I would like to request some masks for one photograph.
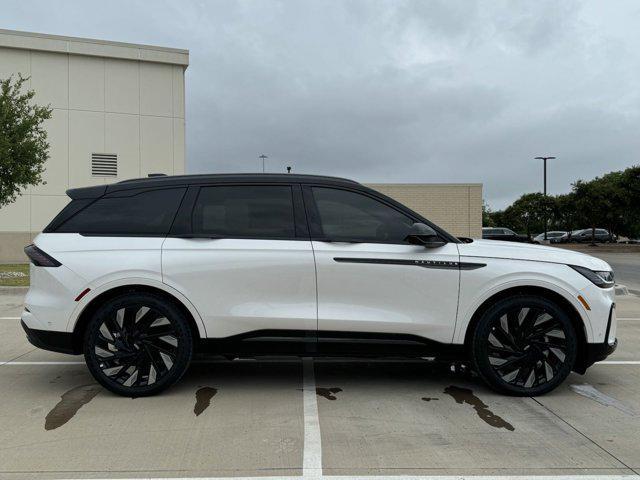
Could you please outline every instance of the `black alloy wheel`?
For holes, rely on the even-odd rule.
[[[474,365],[481,376],[490,386],[501,392],[513,395],[532,396],[544,394],[552,390],[565,380],[575,364],[577,348],[577,340],[575,330],[567,314],[554,303],[544,298],[532,296],[518,296],[502,300],[487,310],[478,323],[472,343],[472,353]]]
[[[101,306],[91,320],[87,329],[84,346],[85,359],[91,372],[98,382],[115,393],[128,396],[140,396],[153,395],[175,383],[185,372],[190,362],[193,350],[193,341],[187,321],[181,311],[172,304],[155,295],[146,293],[135,293],[114,298]]]

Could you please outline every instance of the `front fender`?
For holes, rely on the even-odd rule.
[[[582,303],[577,298],[579,291],[588,284],[588,280],[581,281],[567,265],[538,262],[521,261],[494,259],[483,259],[487,263],[487,267],[480,269],[461,272],[459,305],[454,334],[452,344],[463,344],[471,320],[476,311],[488,300],[496,294],[515,287],[538,287],[551,291],[561,296],[569,302],[578,313],[584,326],[585,334],[588,342],[593,341],[594,335],[593,326],[588,313]]]

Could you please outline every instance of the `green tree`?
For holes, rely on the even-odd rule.
[[[537,192],[523,195],[510,206],[505,209],[504,216],[508,227],[519,232],[523,232],[528,236],[539,233],[544,230],[544,219],[552,220],[556,206],[556,198],[551,196],[546,196],[542,193]]]
[[[18,75],[17,81],[11,77],[0,81],[0,207],[12,203],[24,188],[42,183],[42,175],[44,171],[44,165],[49,157],[48,150],[47,134],[43,124],[45,120],[51,118],[52,110],[49,106],[35,106],[32,101],[35,94],[34,90],[24,91],[23,86],[28,79]]]
[[[494,223],[493,212],[491,208],[483,198],[482,205],[482,227],[492,227],[497,225]]]

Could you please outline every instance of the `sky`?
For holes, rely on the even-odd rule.
[[[542,163],[534,156],[555,155],[548,168],[550,194],[566,193],[576,179],[587,179],[640,163],[640,1],[511,0],[323,1],[56,1],[2,0],[1,28],[189,49],[191,62],[186,72],[187,173],[261,172],[260,154],[267,154],[267,172],[284,172],[287,165],[295,172],[343,176],[362,182],[482,183],[485,201],[494,209],[504,208],[523,193],[542,191]]]

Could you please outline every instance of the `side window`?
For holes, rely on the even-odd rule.
[[[106,235],[110,234],[157,235],[164,235],[168,233],[186,188],[172,188],[147,191],[127,196],[108,196],[100,198],[60,225],[55,231],[62,233],[80,233]]]
[[[268,186],[254,185],[252,186],[215,186],[202,188],[195,203],[192,219],[193,232],[197,234],[209,234],[229,237],[268,238],[295,238],[295,228],[292,191],[290,186]]]
[[[324,237],[331,240],[371,242],[403,243],[414,222],[410,217],[381,202],[363,194],[338,189],[323,187],[312,187],[313,195],[320,219],[320,225]]]

